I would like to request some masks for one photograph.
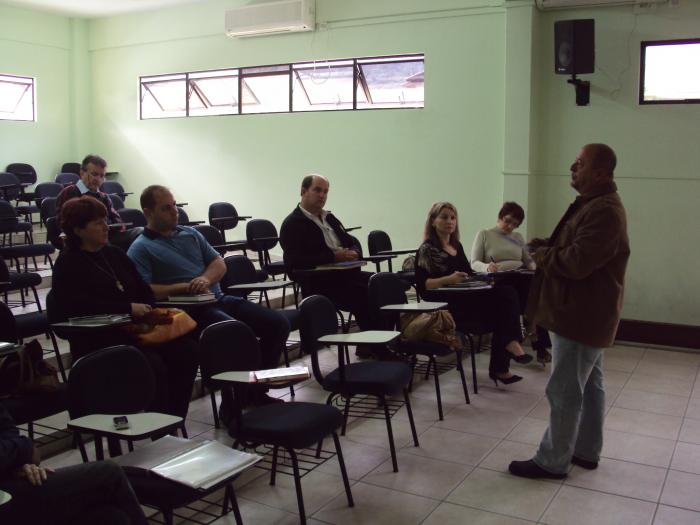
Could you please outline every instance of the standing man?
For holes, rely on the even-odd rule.
[[[80,171],[80,180],[64,188],[57,197],[56,206],[56,216],[59,223],[62,206],[67,200],[84,195],[88,195],[100,201],[108,211],[107,220],[109,225],[122,223],[122,219],[115,209],[109,195],[99,190],[105,179],[107,162],[101,157],[90,153],[82,160]],[[109,243],[126,250],[133,241],[142,231],[140,227],[127,230],[123,227],[109,229]]]
[[[222,257],[207,242],[199,232],[192,228],[178,225],[178,213],[173,194],[165,186],[153,185],[145,189],[140,198],[140,203],[147,220],[147,225],[143,232],[129,248],[128,253],[143,278],[151,287],[157,300],[165,300],[168,296],[212,292],[218,298],[216,303],[197,306],[187,312],[197,321],[200,330],[216,322],[236,319],[248,325],[260,339],[260,368],[277,368],[290,330],[289,322],[281,313],[250,302],[242,298],[222,294],[219,282],[226,273],[226,265]],[[263,389],[254,389],[250,393],[246,403],[256,405],[277,402],[276,398],[267,396]],[[222,412],[228,412],[228,400],[224,397]]]
[[[509,467],[511,473],[519,477],[560,479],[566,477],[571,462],[589,470],[597,468],[603,441],[604,403],[603,372],[603,350],[613,344],[619,321],[622,304],[625,272],[630,252],[625,211],[613,180],[616,158],[614,151],[606,144],[588,144],[581,150],[571,168],[571,186],[580,194],[561,219],[549,239],[533,239],[530,244],[537,267],[529,298],[528,319],[550,330],[553,344],[553,366],[546,393],[550,406],[550,422],[534,458],[527,461],[512,461]]]
[[[318,173],[305,176],[301,185],[301,201],[285,219],[280,230],[280,243],[284,251],[284,261],[292,278],[300,283],[304,297],[317,294],[326,296],[340,309],[352,312],[362,330],[369,330],[368,282],[371,274],[362,271],[358,268],[340,271],[316,272],[299,272],[299,270],[309,270],[321,265],[337,262],[359,261],[361,249],[357,240],[347,233],[341,222],[330,212],[324,209],[329,189],[329,180]],[[360,347],[357,352],[360,357],[369,357],[370,350]]]

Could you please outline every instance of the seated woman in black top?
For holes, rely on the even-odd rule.
[[[493,331],[489,375],[496,383],[512,384],[523,378],[509,372],[509,362],[511,358],[522,364],[532,361],[532,356],[525,354],[520,344],[522,337],[519,317],[520,313],[517,293],[512,287],[506,286],[483,290],[473,290],[462,292],[439,292],[435,290],[446,285],[464,282],[473,272],[460,242],[456,208],[448,202],[438,202],[431,207],[425,226],[423,244],[419,247],[416,260],[416,283],[420,295],[428,300],[446,301],[459,330],[467,332],[476,325],[485,326]]]
[[[131,260],[121,249],[108,244],[107,211],[103,204],[94,198],[85,196],[67,201],[61,211],[61,226],[66,235],[66,247],[59,256],[54,266],[51,299],[48,303],[51,322],[63,321],[71,317],[101,314],[131,314],[134,319],[139,319],[150,312],[155,300],[150,287],[143,281]],[[198,363],[196,341],[187,335],[172,341],[141,348],[152,367],[156,380],[156,396],[149,410],[186,417]],[[94,350],[120,344],[133,344],[132,338],[116,328],[95,330],[85,334],[70,336],[71,355],[76,359]]]

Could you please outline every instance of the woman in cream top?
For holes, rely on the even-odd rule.
[[[471,267],[478,272],[490,272],[514,270],[520,268],[535,269],[535,264],[526,249],[525,242],[520,234],[515,232],[524,219],[524,209],[515,202],[505,202],[498,214],[497,226],[491,229],[479,231],[473,243],[471,253]]]

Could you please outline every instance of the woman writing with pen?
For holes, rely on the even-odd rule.
[[[446,286],[463,282],[474,272],[467,259],[459,239],[457,209],[449,202],[434,203],[429,211],[424,230],[424,241],[418,250],[416,260],[416,285],[421,297],[431,301],[445,301],[460,331],[471,332],[475,326],[493,331],[489,369],[489,377],[497,383],[512,384],[523,378],[509,372],[509,363],[511,359],[524,365],[533,359],[525,353],[520,344],[522,337],[519,318],[520,312],[517,293],[512,287],[506,286],[479,290],[449,291],[439,290]]]
[[[471,252],[471,264],[476,272],[491,273],[523,269],[534,270],[536,266],[528,251],[522,236],[515,231],[523,222],[525,215],[523,208],[515,202],[505,202],[499,212],[496,227],[480,231],[474,240]],[[537,360],[542,363],[551,362],[551,356],[547,349],[551,347],[549,336],[546,330],[536,326],[535,334],[531,334],[533,347],[537,352]],[[526,306],[531,277],[530,275],[515,275],[507,280],[508,284],[516,288],[518,292],[521,314]]]

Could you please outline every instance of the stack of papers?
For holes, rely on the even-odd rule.
[[[104,315],[98,315],[74,317],[68,319],[69,324],[79,326],[101,326],[115,324],[123,324],[131,321],[131,316],[127,314],[108,314]]]
[[[200,294],[192,294],[169,296],[167,301],[174,302],[186,302],[184,303],[193,302],[197,302],[210,301],[215,299],[215,294],[211,293],[204,293]]]
[[[149,472],[196,489],[208,489],[244,470],[261,460],[261,456],[236,450],[217,441],[205,441],[199,442],[172,436],[166,436],[131,453],[113,459],[127,471]]]
[[[270,382],[289,381],[299,379],[308,379],[310,376],[308,367],[304,366],[296,366],[292,367],[288,367],[255,371],[253,374],[257,382]]]

